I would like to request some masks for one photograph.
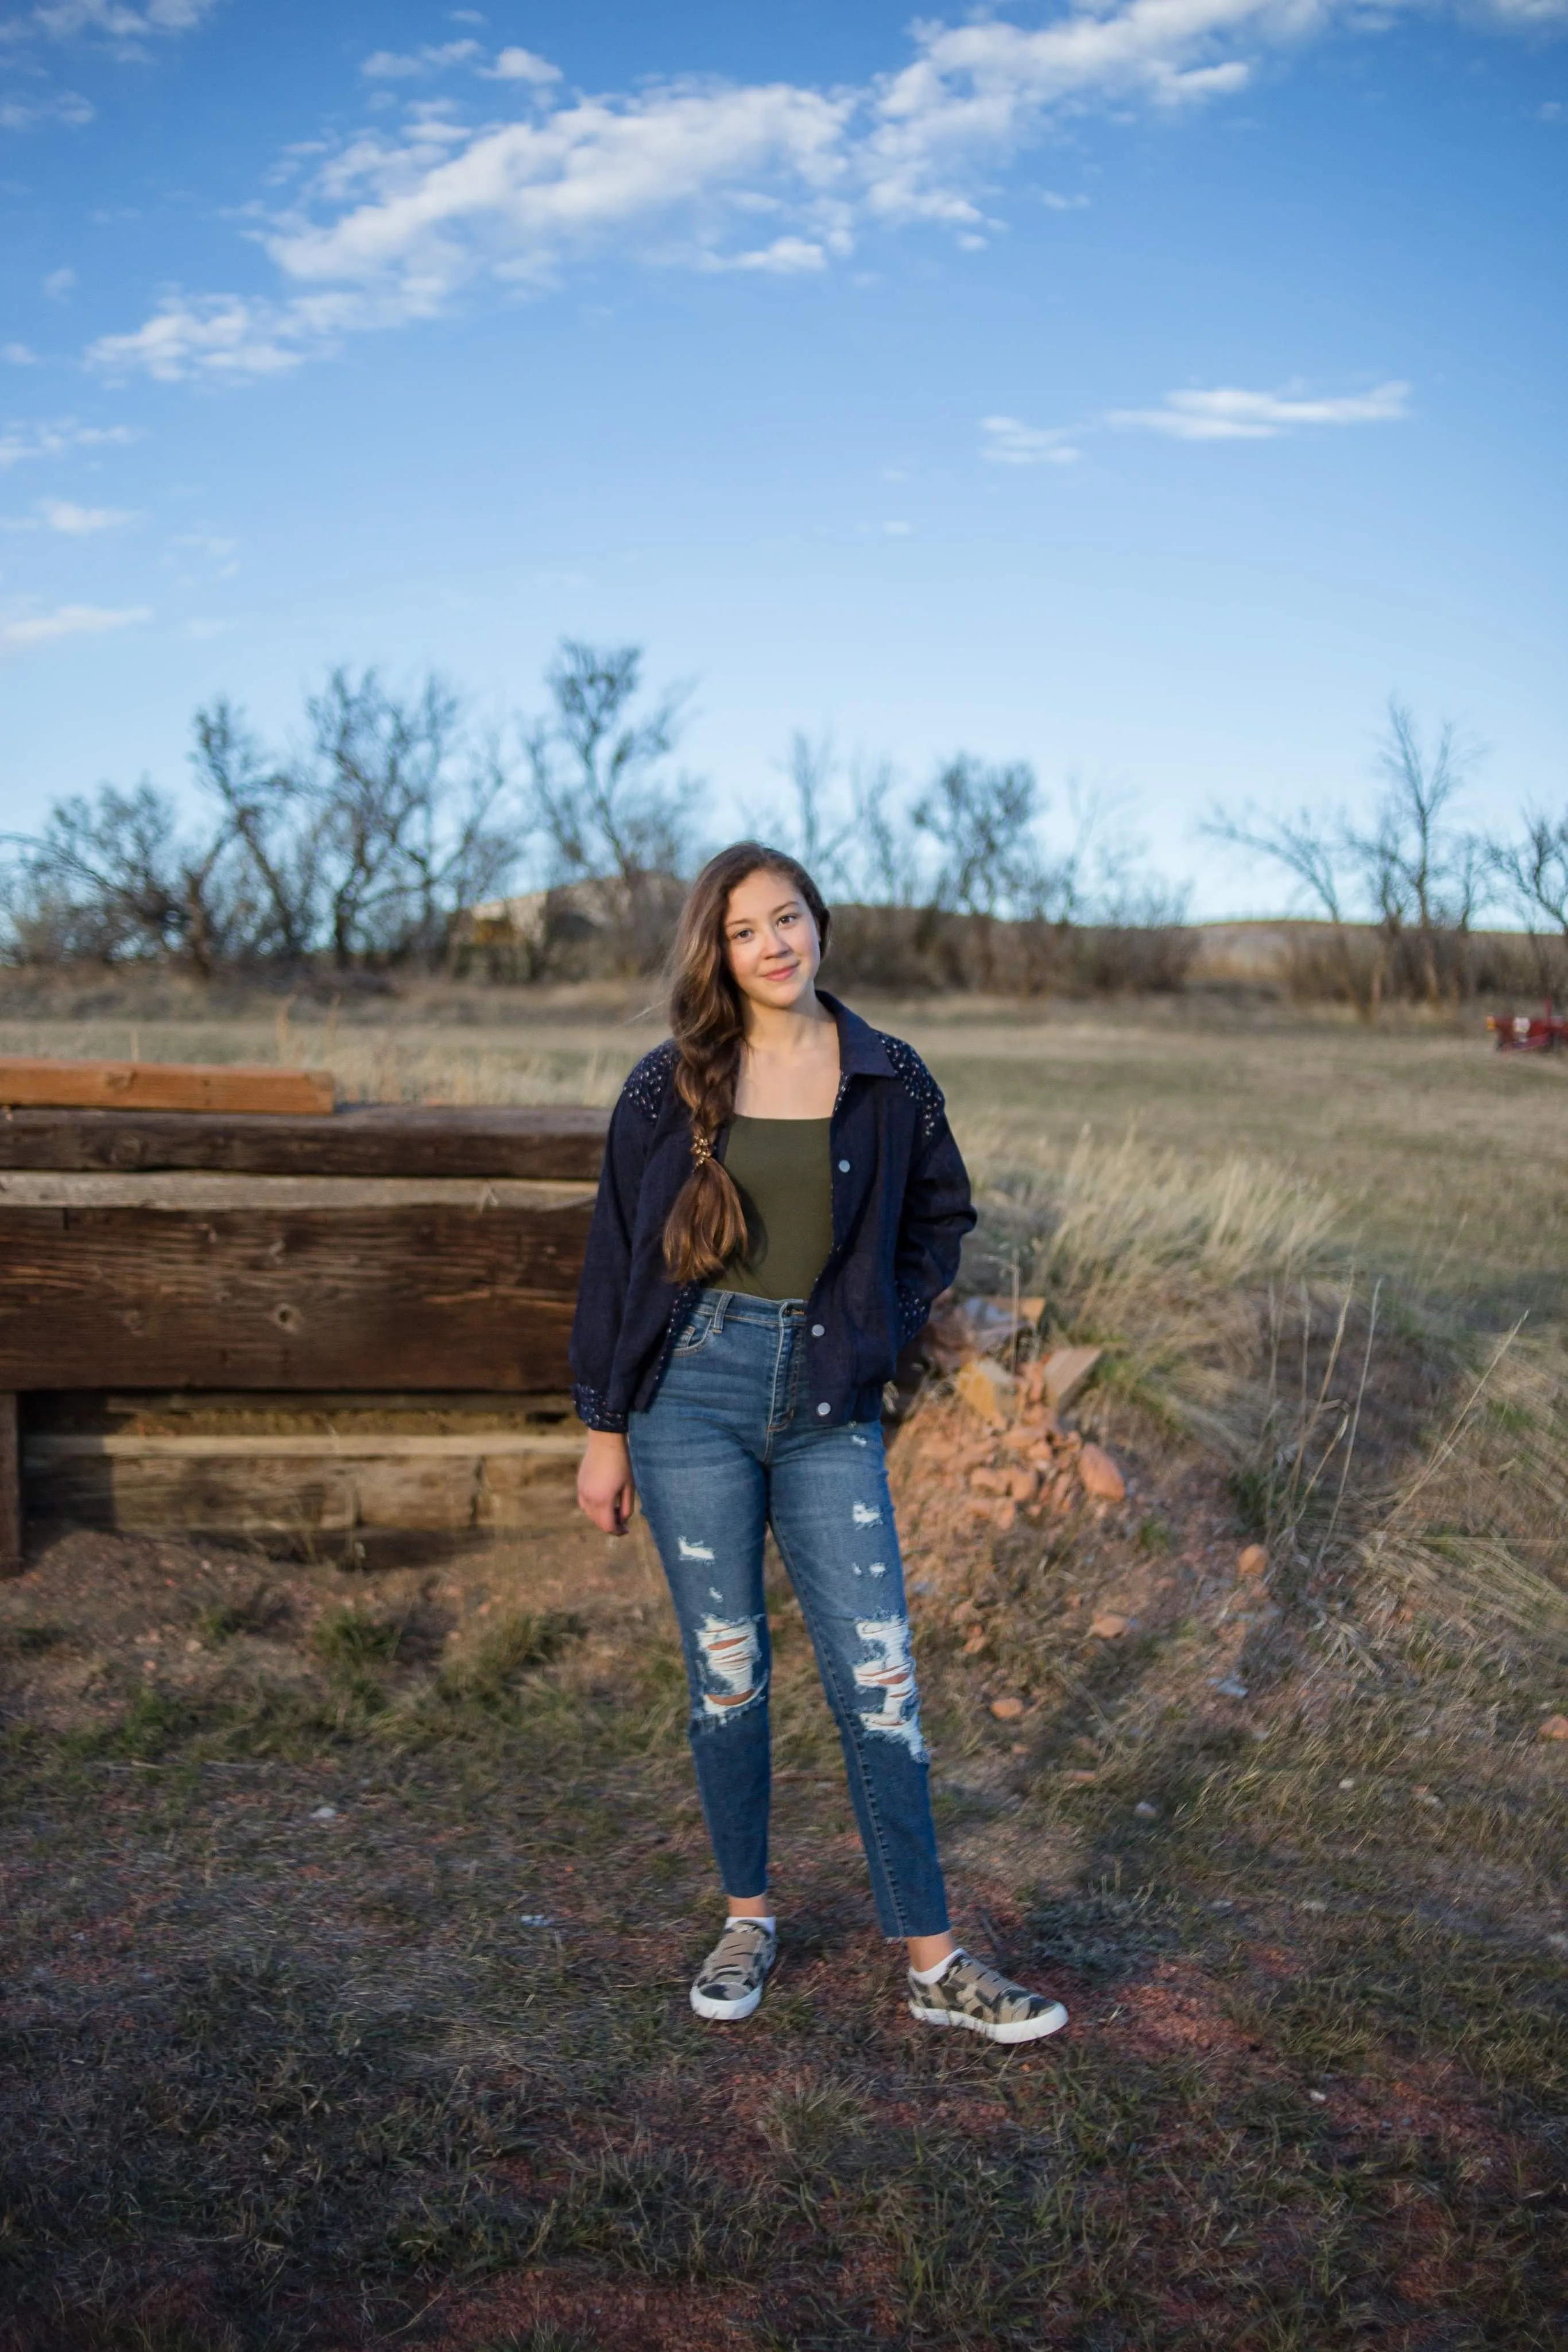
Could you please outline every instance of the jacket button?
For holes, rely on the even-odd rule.
[[[825,1327],[818,1323],[810,1326],[810,1335],[814,1338],[821,1338],[825,1336]]]
[[[817,1409],[818,1416],[825,1416],[831,1412],[831,1406],[828,1402],[819,1402]]]
[[[850,1173],[851,1163],[846,1160],[841,1160],[838,1164],[839,1172]]]

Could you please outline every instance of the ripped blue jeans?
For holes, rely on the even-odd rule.
[[[808,1344],[803,1306],[712,1289],[702,1294],[680,1334],[651,1409],[630,1416],[629,1444],[637,1489],[667,1576],[681,1631],[691,1697],[689,1733],[704,1811],[726,1893],[736,1899],[766,1892],[770,1776],[768,1707],[770,1651],[763,1581],[764,1533],[770,1526],[812,1639],[824,1689],[838,1726],[882,1932],[892,1937],[941,1934],[949,1923],[933,1825],[899,1551],[878,1423],[813,1427],[800,1373]]]

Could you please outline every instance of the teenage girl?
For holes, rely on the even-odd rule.
[[[698,2016],[736,2021],[757,2010],[778,1948],[768,1888],[769,1646],[763,1580],[764,1531],[770,1527],[804,1614],[838,1727],[882,1932],[906,1942],[910,2009],[918,2020],[1019,2043],[1065,2025],[1063,2006],[1015,1984],[962,1950],[951,1934],[930,1809],[927,1764],[880,1424],[883,1385],[957,1268],[961,1238],[975,1222],[967,1175],[936,1085],[909,1045],[877,1032],[814,984],[831,919],[815,885],[795,859],[744,841],[707,863],[684,907],[674,950],[670,1037],[628,1077],[612,1120],[571,1342],[576,1405],[590,1432],[577,1491],[582,1510],[607,1535],[624,1532],[640,1494],[675,1603],[691,1694],[689,1737],[728,1917],[690,1993]]]

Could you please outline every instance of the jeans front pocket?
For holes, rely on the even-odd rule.
[[[673,1360],[683,1360],[698,1352],[713,1335],[716,1326],[716,1315],[714,1307],[705,1301],[699,1301],[694,1307],[688,1319],[676,1337],[673,1352]]]

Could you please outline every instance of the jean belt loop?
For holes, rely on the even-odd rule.
[[[731,1294],[720,1289],[709,1293],[712,1302],[711,1334],[716,1338],[722,1334],[727,1308]]]

